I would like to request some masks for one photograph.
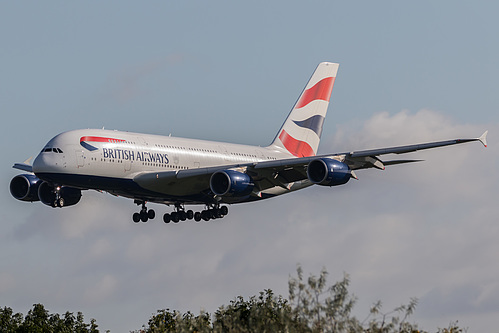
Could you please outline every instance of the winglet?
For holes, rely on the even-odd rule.
[[[482,135],[481,137],[477,138],[477,140],[481,142],[484,146],[485,147],[487,147],[487,144],[486,137],[488,133],[488,130],[486,130]]]

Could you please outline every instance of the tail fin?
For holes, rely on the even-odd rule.
[[[293,108],[279,131],[270,147],[280,148],[295,156],[299,157],[312,156],[316,155],[319,144],[322,131],[322,127],[326,114],[332,90],[339,65],[340,64],[324,62],[319,64]]]

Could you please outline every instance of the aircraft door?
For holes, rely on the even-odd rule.
[[[125,160],[124,163],[124,171],[126,172],[131,170],[131,160],[129,159],[127,160]]]
[[[85,158],[84,151],[80,150],[76,150],[75,152],[76,156],[77,167],[79,168],[83,167],[85,162]]]
[[[219,145],[219,149],[222,154],[223,154],[224,158],[225,161],[229,161],[230,157],[230,156],[228,152],[227,148],[221,145]]]
[[[262,161],[266,159],[263,153],[261,152],[263,151],[257,150],[256,151],[256,155],[259,161],[260,160]]]

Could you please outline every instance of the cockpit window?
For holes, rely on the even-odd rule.
[[[45,152],[63,153],[63,151],[59,148],[44,148],[42,151],[42,153]]]

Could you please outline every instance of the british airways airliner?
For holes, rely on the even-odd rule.
[[[486,147],[487,130],[480,138],[451,140],[377,149],[317,155],[323,125],[339,65],[335,63],[323,62],[317,67],[270,146],[262,147],[107,130],[92,129],[74,130],[59,134],[49,141],[30,165],[30,159],[22,163],[17,163],[13,166],[28,173],[15,176],[10,182],[10,191],[14,198],[24,201],[39,201],[51,207],[67,207],[79,203],[83,190],[97,190],[132,199],[141,207],[139,212],[133,214],[133,222],[145,222],[156,217],[154,210],[146,208],[147,201],[174,206],[173,212],[164,214],[163,219],[165,223],[191,220],[200,221],[221,218],[228,214],[227,205],[262,200],[315,185],[334,186],[345,184],[352,178],[356,178],[355,170],[369,168],[384,169],[386,165],[409,163],[417,160],[397,160],[381,161],[380,155],[399,154],[474,141],[479,141]],[[203,205],[206,209],[196,212],[186,210],[186,205]]]

